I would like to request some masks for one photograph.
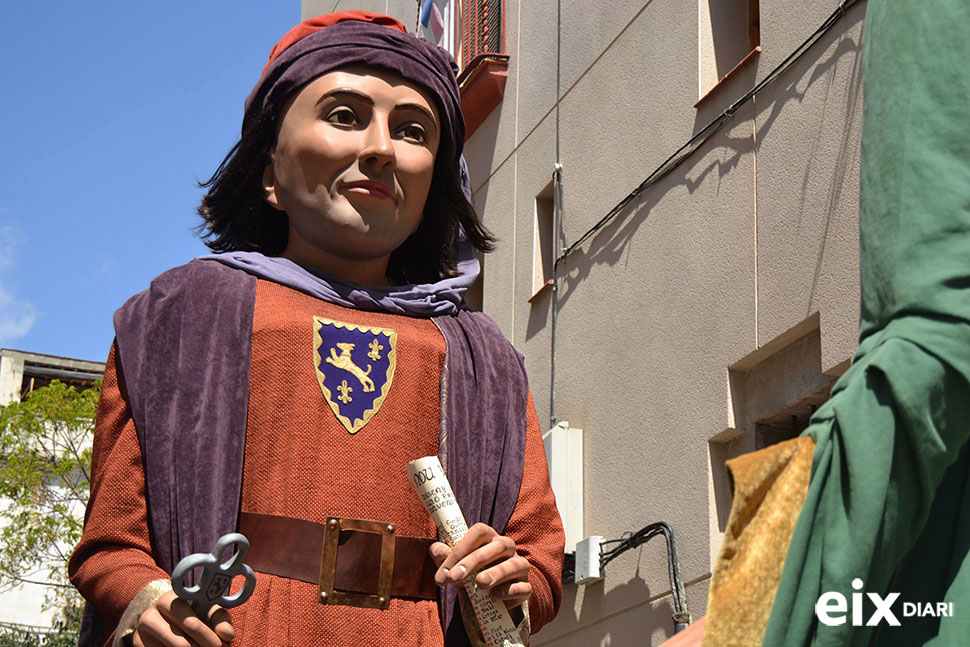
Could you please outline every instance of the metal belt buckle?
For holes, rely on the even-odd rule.
[[[381,522],[337,517],[328,517],[326,521],[321,559],[319,583],[319,601],[323,604],[337,604],[368,608],[387,609],[390,604],[392,579],[395,554],[395,525]],[[339,535],[342,530],[366,532],[382,535],[378,586],[377,594],[357,593],[334,590],[334,584]]]

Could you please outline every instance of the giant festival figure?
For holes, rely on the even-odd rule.
[[[200,208],[202,233],[213,253],[166,272],[117,311],[95,430],[92,488],[83,536],[70,562],[71,579],[87,600],[81,645],[204,646],[468,645],[481,643],[456,584],[479,569],[476,583],[506,604],[525,635],[552,620],[560,604],[563,531],[549,482],[542,441],[521,358],[489,318],[468,308],[463,296],[479,274],[478,253],[490,251],[494,241],[472,208],[462,153],[464,130],[453,59],[441,49],[411,35],[395,18],[354,11],[323,16],[300,23],[277,44],[246,104],[241,138],[209,182]],[[185,555],[208,552],[221,535],[241,531],[252,544],[246,559],[256,572],[256,589],[246,604],[201,618],[171,590],[170,572]],[[404,465],[427,454],[440,457],[471,530],[453,549],[436,540],[435,526],[410,486]],[[324,549],[327,529],[340,534],[336,553]],[[391,573],[379,568],[385,559],[394,559]],[[343,593],[327,595],[324,580]]]

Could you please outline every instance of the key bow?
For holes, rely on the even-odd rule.
[[[180,598],[189,601],[197,615],[206,622],[211,608],[217,604],[225,608],[230,608],[240,605],[249,599],[255,587],[256,579],[253,570],[243,561],[249,549],[248,539],[240,533],[230,533],[219,538],[210,553],[196,553],[183,558],[176,566],[172,573],[172,585],[175,592]],[[227,595],[233,578],[239,574],[245,577],[244,587],[232,595]],[[185,586],[185,576],[200,566],[202,571],[197,583],[191,586]],[[236,551],[224,562],[220,562],[221,556],[233,543],[237,546]]]

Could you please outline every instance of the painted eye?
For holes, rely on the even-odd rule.
[[[341,107],[331,111],[326,117],[326,121],[336,124],[348,126],[354,125],[358,123],[358,119],[355,113],[350,109],[345,107]]]
[[[402,127],[399,132],[404,139],[411,140],[420,144],[425,144],[427,140],[427,136],[424,128],[419,124],[413,122]]]

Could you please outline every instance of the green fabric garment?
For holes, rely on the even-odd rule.
[[[816,442],[809,492],[797,522],[763,642],[764,646],[836,645],[949,646],[970,644],[970,351],[970,3],[966,0],[870,0],[865,23],[861,209],[861,343],[851,368],[835,385],[830,400],[817,411],[807,432]],[[865,593],[902,594],[891,607],[902,626],[853,627],[851,609],[852,579],[862,578]],[[815,620],[815,604],[822,592],[839,591],[851,602],[845,625],[830,627]],[[954,603],[952,618],[903,618],[905,601]],[[862,622],[869,620],[874,608],[866,596]]]

